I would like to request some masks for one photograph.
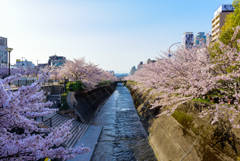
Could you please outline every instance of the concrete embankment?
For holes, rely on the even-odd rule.
[[[133,89],[134,83],[128,81],[126,85],[130,91],[137,111],[145,129],[148,133],[148,138],[157,156],[158,160],[165,161],[179,161],[182,159],[188,161],[188,160],[197,161],[236,161],[240,155],[240,130],[232,128],[231,124],[226,120],[219,120],[216,124],[212,125],[209,123],[198,139],[197,138],[205,126],[212,117],[213,116],[207,116],[201,119],[199,116],[200,111],[207,108],[211,104],[208,104],[196,101],[190,101],[184,104],[180,105],[173,115],[169,117],[164,115],[157,117],[164,109],[159,107],[151,110],[151,103],[154,102],[156,96],[149,96],[149,91],[145,92],[142,92],[136,89]]]

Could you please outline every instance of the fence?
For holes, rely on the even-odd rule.
[[[34,83],[35,82],[37,81],[35,79],[29,80],[25,79],[27,80],[21,80],[13,81],[10,85],[13,87],[18,87],[30,85]],[[42,86],[46,86],[53,85],[53,81],[54,80],[50,79],[49,80],[44,82],[43,84],[42,82]]]

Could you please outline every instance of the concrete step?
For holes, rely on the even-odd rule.
[[[71,139],[70,137],[65,143],[66,147],[69,148],[70,146],[74,141],[77,135],[78,135],[79,129],[82,129],[84,125],[85,124],[78,123],[76,127],[75,127],[71,133],[72,133]]]
[[[66,143],[64,143],[67,148],[71,148],[75,145],[78,140],[82,138],[82,137],[88,128],[90,126],[86,124],[83,124],[75,120],[72,121],[72,126],[70,130],[70,131],[72,135],[69,139],[64,142]],[[60,126],[64,123],[69,120],[69,118],[60,114],[56,114],[49,118],[43,122],[46,126],[50,127],[50,118],[52,122],[52,127],[55,128],[59,127]]]
[[[44,121],[43,122],[45,125],[50,127],[50,119],[52,119],[52,120],[57,117],[58,117],[58,114],[53,115],[52,117],[50,117]]]
[[[73,147],[73,148],[79,146],[84,145],[84,147],[88,147],[91,148],[91,152],[88,153],[83,155],[76,155],[74,159],[68,160],[69,161],[89,161],[91,160],[95,149],[97,145],[98,140],[102,130],[102,126],[95,126],[91,125],[87,130],[83,136],[82,137]]]
[[[72,142],[71,143],[68,147],[68,148],[72,148],[76,143],[79,139],[81,139],[84,134],[88,128],[90,126],[87,125],[85,125],[75,133],[75,137],[72,138]]]
[[[64,117],[64,116],[60,119],[58,119],[60,120],[56,122],[56,125],[55,123],[53,127],[58,127],[62,124],[66,122],[69,118],[68,117]]]
[[[58,114],[57,116],[53,117],[46,122],[46,125],[50,127],[50,120],[52,123],[51,127],[55,127],[55,125],[59,122],[57,121],[62,120],[63,117],[62,116]]]

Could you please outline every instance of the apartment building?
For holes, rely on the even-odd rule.
[[[66,57],[54,55],[53,56],[49,56],[48,64],[49,66],[56,65],[56,66],[63,65],[66,61]]]
[[[226,14],[227,16],[228,14],[233,12],[234,11],[234,7],[230,4],[224,4],[220,6],[214,13],[214,17],[212,21],[212,41],[216,41],[218,37],[221,30],[221,27],[224,25],[225,21]]]

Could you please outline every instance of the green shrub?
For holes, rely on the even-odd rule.
[[[210,102],[209,98],[204,99],[200,98],[195,98],[197,99],[192,99],[192,100],[205,103],[211,104],[215,104],[217,103]]]
[[[61,104],[64,106],[61,106],[61,110],[68,110],[70,108],[67,103],[67,97],[68,93],[65,93],[61,95]]]
[[[104,85],[111,83],[111,81],[109,80],[105,81],[102,81],[97,84],[97,86]]]
[[[71,82],[67,83],[66,88],[68,91],[73,91],[82,90],[86,87],[85,86],[81,81],[77,81],[75,82]]]

